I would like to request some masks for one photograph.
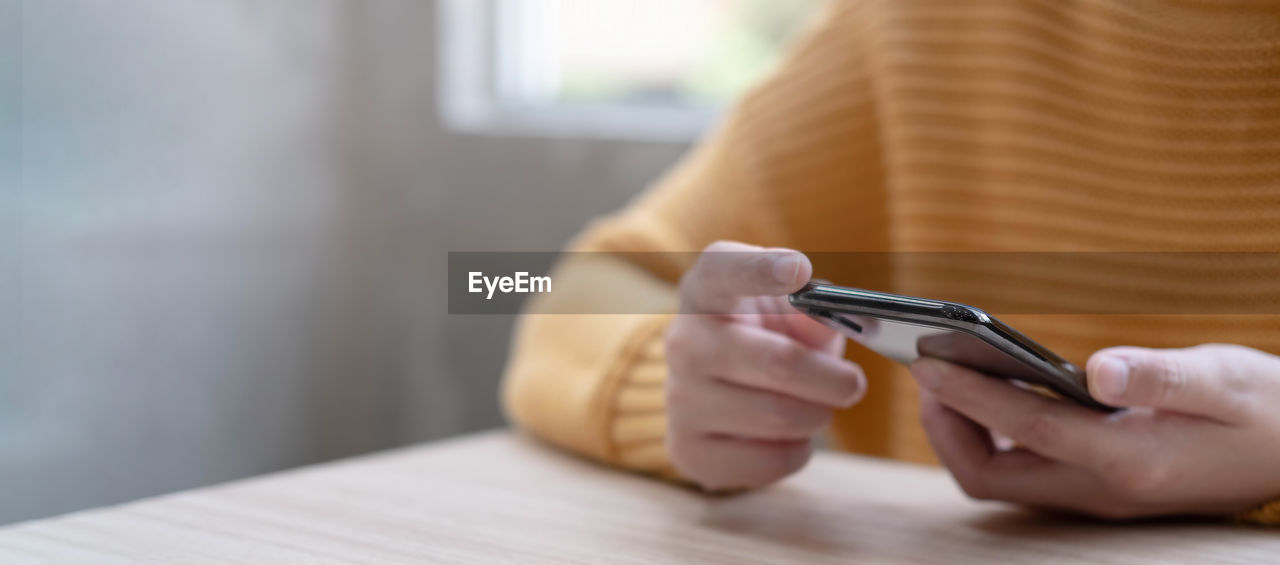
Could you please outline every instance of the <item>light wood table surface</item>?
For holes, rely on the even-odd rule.
[[[1242,563],[1280,562],[1280,530],[1185,522],[1108,525],[1022,512],[1001,505],[968,501],[940,470],[831,453],[820,453],[804,472],[770,489],[733,496],[708,496],[576,459],[509,432],[494,432],[414,447],[0,529],[0,563],[402,563],[611,563],[754,562],[805,563],[1115,562]]]

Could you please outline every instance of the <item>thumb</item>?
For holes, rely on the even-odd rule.
[[[1201,346],[1185,349],[1153,349],[1133,347],[1115,347],[1096,352],[1089,360],[1086,371],[1090,393],[1099,401],[1117,406],[1155,408],[1204,416],[1225,422],[1241,420],[1248,395],[1257,360],[1246,352],[1253,351],[1246,348],[1229,346]]]
[[[680,287],[682,308],[685,312],[706,313],[728,313],[736,305],[738,298],[750,296],[784,296],[802,288],[814,272],[811,262],[802,252],[783,248],[765,248],[731,241],[718,241],[708,246],[681,280]]]

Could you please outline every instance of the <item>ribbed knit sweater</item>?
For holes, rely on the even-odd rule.
[[[1280,252],[1280,3],[1248,0],[869,0],[836,2],[775,73],[741,100],[720,127],[657,185],[625,209],[588,227],[570,248],[587,251],[698,251],[714,240],[725,239],[805,251],[944,252]],[[574,300],[587,304],[621,288],[651,298],[653,315],[537,315],[553,297],[535,304],[518,329],[504,389],[507,412],[516,423],[555,444],[621,467],[669,475],[674,472],[664,448],[662,333],[675,306],[674,284],[688,262],[622,259],[618,265],[574,277],[600,283],[573,289]],[[1075,362],[1101,347],[1124,344],[1163,348],[1224,341],[1280,353],[1280,315],[1150,312],[1125,315],[1067,311],[1053,314],[1015,313],[1001,318]],[[934,460],[919,423],[913,382],[894,364],[852,345],[849,354],[868,374],[869,392],[862,403],[837,415],[832,428],[833,444],[855,452],[926,462]],[[892,270],[883,286],[902,293],[936,297],[965,283]],[[1094,270],[1059,273],[1043,284],[1114,284],[1125,279],[1122,267],[1103,265]],[[867,276],[848,261],[815,262],[815,275],[837,282]],[[1050,294],[1033,285],[1017,289],[1028,297]]]

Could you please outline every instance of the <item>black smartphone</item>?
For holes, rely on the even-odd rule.
[[[986,374],[1023,383],[1033,388],[1040,387],[1092,409],[1107,411],[1117,410],[1093,399],[1089,393],[1083,370],[980,309],[963,304],[891,294],[816,282],[812,282],[789,297],[791,305],[855,341],[899,363],[908,364],[923,356],[945,360]]]

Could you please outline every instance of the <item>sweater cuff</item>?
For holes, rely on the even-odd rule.
[[[1280,525],[1280,499],[1275,499],[1264,504],[1254,509],[1236,516],[1236,520],[1241,523],[1261,525]]]
[[[680,480],[666,449],[666,434],[667,430],[665,392],[667,369],[663,345],[665,331],[671,320],[671,316],[657,316],[637,332],[636,339],[620,359],[617,366],[618,374],[612,381],[614,385],[606,404],[608,459],[619,466],[671,479]]]

